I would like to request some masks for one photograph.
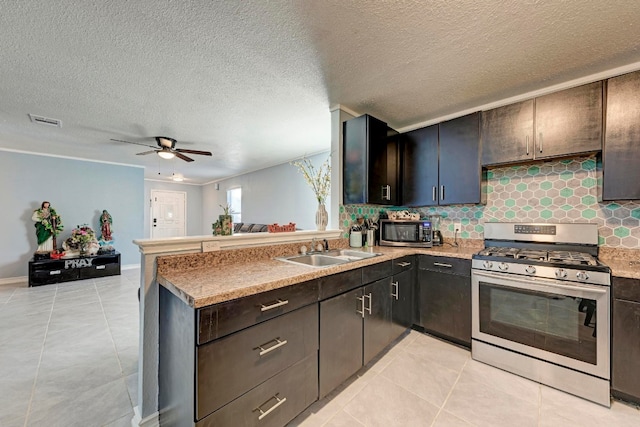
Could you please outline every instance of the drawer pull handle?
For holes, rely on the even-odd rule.
[[[278,300],[274,304],[268,305],[261,304],[261,311],[263,312],[277,308],[285,305],[289,303],[289,302],[290,301],[286,300],[276,299]]]
[[[398,262],[398,265],[402,267],[406,267],[411,265],[411,263],[409,262]]]
[[[262,345],[260,345],[256,348],[254,350],[258,349],[261,350],[258,356],[262,356],[274,350],[287,344],[287,340],[280,340],[280,336]],[[263,347],[272,342],[276,342],[276,344],[266,349]]]
[[[450,268],[454,267],[450,264],[435,262],[432,264],[435,266]]]
[[[256,410],[260,412],[260,417],[259,415],[258,420],[262,420],[262,419],[281,405],[286,402],[287,399],[285,398],[280,399],[277,394],[271,398],[269,399],[253,411],[257,411]],[[263,406],[272,400],[273,398],[277,401],[272,407],[265,411],[262,410],[261,406]]]
[[[61,274],[61,270],[53,270],[48,273],[51,275],[57,275]]]
[[[395,300],[398,300],[398,282],[396,281],[397,282],[392,282],[392,292],[391,296],[395,298]]]
[[[106,268],[106,265],[98,265],[100,266],[96,266],[97,271],[98,270],[102,270]]]

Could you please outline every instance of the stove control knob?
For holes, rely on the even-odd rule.
[[[493,263],[490,261],[485,261],[487,260],[483,261],[483,267],[486,269],[491,269],[493,267]]]
[[[579,280],[583,280],[581,281],[587,280],[589,279],[589,275],[585,272],[583,271],[581,271],[577,273],[576,276],[578,279]]]
[[[503,262],[501,262],[498,266],[499,269],[503,271],[506,271],[508,268],[508,264],[507,264]]]
[[[555,271],[555,276],[560,279],[565,278],[567,277],[567,273],[564,269],[560,268]]]
[[[534,274],[536,272],[536,268],[534,266],[530,265],[529,265],[525,268],[525,272],[528,274]]]

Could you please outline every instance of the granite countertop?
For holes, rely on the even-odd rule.
[[[476,246],[459,247],[445,246],[427,249],[382,247],[377,246],[367,250],[382,254],[375,257],[322,268],[299,265],[274,259],[274,256],[283,256],[282,254],[264,253],[267,249],[254,248],[236,251],[232,260],[227,254],[224,261],[211,260],[205,261],[203,256],[211,254],[179,255],[158,258],[158,268],[157,281],[192,307],[199,308],[279,288],[393,259],[415,254],[428,254],[469,259],[480,249]],[[287,255],[294,255],[294,250]]]
[[[157,281],[192,307],[199,308],[291,285],[409,255],[426,254],[469,259],[483,247],[481,242],[473,241],[463,246],[455,247],[447,243],[443,246],[426,249],[384,247],[378,246],[364,250],[381,254],[375,257],[333,266],[319,268],[285,262],[273,258],[297,254],[298,245],[281,245],[185,255],[170,255],[158,258]],[[629,278],[640,278],[640,251],[601,247],[599,259],[611,268],[613,276]],[[344,240],[332,241],[332,248],[348,247]]]
[[[640,279],[640,250],[601,247],[599,251],[599,255],[598,259],[605,264],[610,267],[613,276],[619,277]]]

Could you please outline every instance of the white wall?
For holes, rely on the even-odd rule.
[[[298,229],[315,230],[315,215],[318,205],[313,192],[297,169],[288,163],[279,165],[231,178],[218,182],[219,190],[215,190],[215,184],[204,185],[202,198],[203,204],[202,228],[207,234],[211,234],[211,225],[223,211],[219,205],[226,205],[226,190],[240,186],[242,190],[242,222],[249,223],[271,224],[276,223],[283,225],[293,221]],[[328,152],[308,157],[317,168],[330,156]],[[329,217],[330,224],[335,224],[337,220]],[[331,212],[328,206],[327,210]]]
[[[31,218],[33,210],[39,208],[43,200],[47,200],[62,218],[64,229],[57,239],[59,248],[75,227],[86,223],[99,233],[99,217],[103,209],[108,210],[113,219],[114,248],[121,253],[121,261],[123,265],[140,264],[139,250],[131,241],[143,237],[143,168],[5,151],[0,151],[0,198],[2,202],[0,209],[0,279],[28,276],[28,262],[37,248],[34,223]]]
[[[165,182],[144,179],[144,195],[145,199],[144,216],[144,238],[150,238],[150,198],[151,190],[185,192],[187,204],[186,209],[187,213],[186,222],[186,232],[187,236],[197,236],[211,233],[207,230],[202,230],[202,220],[203,206],[202,201],[203,187],[200,185],[193,185],[176,182]]]

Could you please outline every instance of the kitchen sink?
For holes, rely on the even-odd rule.
[[[355,250],[341,249],[335,249],[327,252],[293,256],[289,257],[279,257],[275,259],[287,262],[315,267],[325,267],[347,263],[381,255],[378,253],[364,252]]]
[[[309,255],[299,255],[291,257],[277,258],[279,260],[298,264],[302,264],[315,267],[324,267],[334,265],[342,264],[347,262],[350,260],[342,259],[337,257],[324,255],[320,254],[311,254]]]

